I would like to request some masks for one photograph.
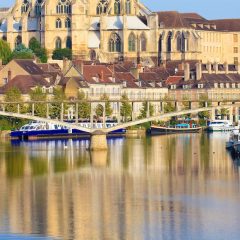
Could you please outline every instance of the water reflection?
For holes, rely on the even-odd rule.
[[[106,240],[177,239],[230,239],[238,239],[240,232],[239,226],[240,217],[238,213],[240,209],[239,202],[239,173],[231,158],[225,149],[225,140],[229,137],[225,134],[206,135],[194,134],[188,135],[176,135],[137,139],[109,139],[109,150],[92,154],[86,150],[89,144],[88,140],[50,141],[25,142],[13,144],[6,142],[0,145],[0,232],[9,233],[40,234],[46,236],[59,237],[63,239]]]

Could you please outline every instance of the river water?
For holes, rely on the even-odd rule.
[[[240,182],[238,162],[233,160],[225,148],[225,142],[228,138],[228,134],[221,133],[211,135],[201,134],[172,135],[143,138],[123,138],[109,139],[109,151],[90,154],[86,149],[90,143],[86,140],[46,141],[20,142],[1,142],[0,147],[0,239],[65,239],[88,240],[200,240],[240,239]]]

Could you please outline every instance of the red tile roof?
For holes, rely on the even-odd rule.
[[[168,79],[166,81],[167,86],[168,85],[172,85],[177,84],[184,79],[183,78],[182,76],[172,76],[168,77]]]

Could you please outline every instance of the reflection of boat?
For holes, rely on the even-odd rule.
[[[230,150],[232,150],[234,146],[234,143],[239,141],[240,140],[239,131],[240,130],[233,130],[229,138],[229,141],[226,142],[226,148]]]
[[[39,122],[30,122],[30,123],[23,126],[18,130],[10,132],[10,137],[13,139],[26,139],[47,138],[57,138],[76,137],[81,136],[86,135],[84,136],[91,135],[87,132],[81,131],[82,130],[70,129],[59,125],[47,123]],[[120,130],[113,131],[108,134],[110,135],[118,135],[127,133],[125,129],[118,129]],[[94,123],[92,128],[99,129],[103,128],[103,124],[101,123]],[[90,123],[79,123],[79,126],[87,128],[88,128],[92,127]],[[107,122],[106,124],[106,128],[110,128],[115,126],[118,123]]]
[[[238,127],[233,125],[233,123],[231,121],[227,120],[212,120],[214,121],[210,121],[208,124],[207,130],[210,131],[232,131],[236,129],[238,129]]]
[[[194,133],[201,132],[199,131],[203,128],[197,126],[196,124],[182,123],[178,124],[174,125],[176,126],[171,126],[167,127],[161,126],[152,125],[151,128],[151,134],[164,134],[181,133]]]

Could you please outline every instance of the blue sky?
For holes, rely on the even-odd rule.
[[[158,10],[162,11],[169,10],[175,10],[183,12],[197,12],[209,19],[228,18],[240,18],[240,0],[140,0],[144,3],[152,10],[154,11]],[[0,7],[13,5],[14,0],[0,0]]]

